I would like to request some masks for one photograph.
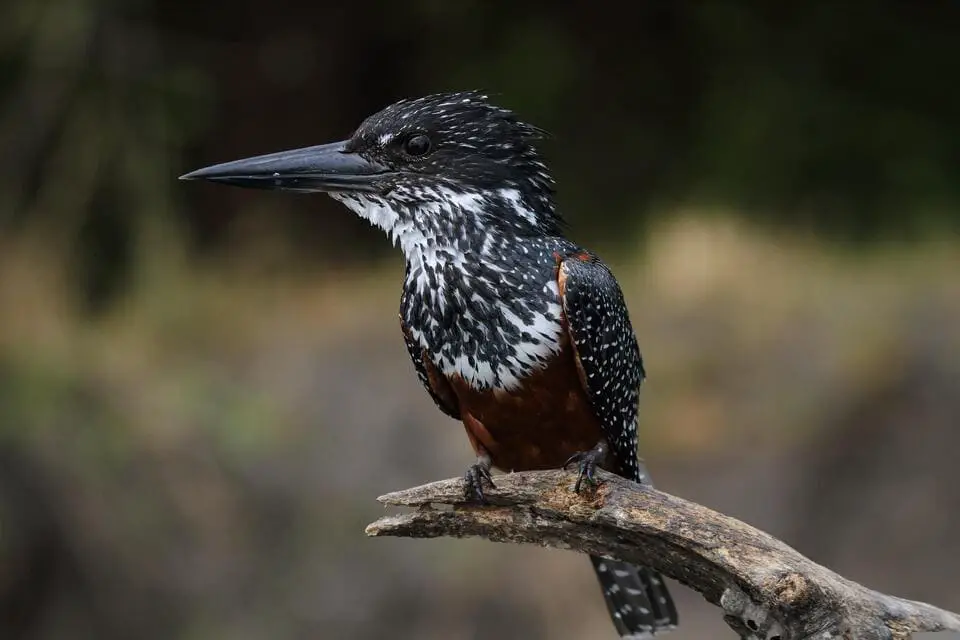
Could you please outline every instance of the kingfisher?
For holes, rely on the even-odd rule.
[[[578,467],[573,492],[594,484],[598,466],[635,482],[650,482],[640,468],[637,449],[639,391],[646,372],[619,284],[606,264],[595,254],[568,239],[555,200],[555,183],[536,146],[546,132],[525,122],[478,91],[460,91],[400,100],[364,120],[347,140],[216,164],[181,176],[249,188],[327,194],[384,232],[405,255],[405,271],[399,314],[405,344],[420,382],[441,412],[462,423],[477,460],[464,473],[465,499],[483,502],[487,488],[496,489],[490,470],[513,471]],[[676,626],[678,613],[662,575],[648,568],[591,555],[609,613],[621,638],[649,638]]]

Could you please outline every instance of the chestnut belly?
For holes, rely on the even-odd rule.
[[[472,446],[478,455],[485,452],[490,456],[493,466],[504,471],[515,471],[559,468],[573,454],[593,448],[602,437],[602,431],[585,392],[572,349],[568,342],[554,360],[543,369],[527,377],[517,388],[476,390],[456,375],[448,380],[458,401],[461,416]]]

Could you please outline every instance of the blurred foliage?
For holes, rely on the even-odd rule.
[[[651,376],[644,390],[642,445],[662,487],[749,520],[870,586],[960,609],[960,595],[943,562],[960,556],[960,482],[956,482],[958,406],[960,171],[960,4],[953,2],[648,2],[619,6],[590,3],[445,1],[334,3],[123,0],[6,0],[0,8],[0,475],[0,639],[414,638],[418,640],[602,637],[611,630],[594,579],[580,557],[465,542],[365,541],[362,525],[382,513],[371,498],[392,489],[462,472],[470,454],[462,431],[436,411],[412,374],[396,325],[400,259],[378,233],[329,200],[177,182],[176,176],[205,164],[344,137],[365,116],[397,98],[441,90],[480,88],[554,134],[545,144],[576,239],[602,247],[623,285]],[[676,638],[718,637],[726,629],[700,599],[678,588],[684,619]]]
[[[233,192],[176,182],[175,176],[202,164],[345,136],[364,116],[400,97],[447,89],[480,88],[557,135],[546,147],[560,181],[562,205],[586,242],[607,242],[644,229],[653,213],[679,203],[721,205],[773,226],[815,230],[830,237],[866,241],[954,232],[960,227],[960,119],[960,46],[955,37],[960,11],[957,2],[760,3],[726,0],[707,3],[652,2],[599,8],[582,0],[567,3],[419,2],[311,3],[278,0],[266,11],[257,3],[205,3],[99,0],[8,0],[0,40],[0,139],[6,152],[0,160],[1,229],[42,228],[56,254],[65,254],[91,309],[124,286],[144,246],[165,233],[183,238],[198,257],[243,247],[249,238],[272,237],[314,262],[365,262],[387,249],[372,233],[324,199]]]

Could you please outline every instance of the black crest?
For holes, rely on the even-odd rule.
[[[545,131],[518,119],[512,111],[492,104],[486,95],[476,90],[431,95],[398,101],[366,119],[358,128],[347,143],[348,150],[402,172],[407,186],[414,180],[428,186],[440,184],[459,191],[484,191],[516,189],[525,202],[545,222],[560,223],[553,202],[554,182],[535,145],[536,141],[546,136]]]

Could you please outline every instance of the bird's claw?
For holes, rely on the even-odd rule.
[[[464,475],[464,492],[467,499],[482,503],[486,501],[483,486],[484,482],[488,483],[491,488],[496,488],[491,475],[489,466],[481,462],[477,462],[469,467]]]
[[[605,453],[599,449],[590,449],[592,450],[578,452],[572,456],[564,463],[563,468],[565,471],[572,463],[577,463],[578,467],[578,473],[576,482],[573,488],[574,493],[579,493],[584,480],[590,485],[595,487],[598,483],[595,477],[595,473]]]

